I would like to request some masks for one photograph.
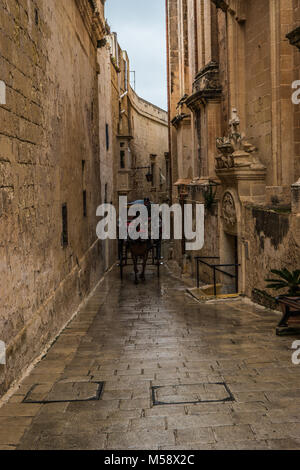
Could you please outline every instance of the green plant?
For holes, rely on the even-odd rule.
[[[268,282],[267,288],[272,289],[279,290],[284,289],[288,289],[287,295],[294,296],[300,295],[300,269],[292,272],[285,268],[281,270],[271,270],[271,273],[279,277],[276,279],[266,279],[266,282]]]

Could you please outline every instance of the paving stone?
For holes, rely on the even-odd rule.
[[[240,451],[247,450],[269,450],[270,448],[268,442],[264,440],[249,440],[245,441],[237,442],[233,443],[233,450],[242,450]]]
[[[18,450],[87,450],[103,450],[105,447],[107,438],[106,434],[99,434],[93,435],[89,433],[79,433],[73,434],[69,433],[64,435],[59,435],[44,433],[39,439],[34,442],[33,447],[28,441],[27,446],[25,442],[18,447]]]
[[[145,399],[125,400],[121,400],[120,403],[120,409],[122,410],[126,410],[145,409],[149,409],[150,407],[150,398],[149,399]]]
[[[14,395],[9,399],[8,403],[11,404],[18,404],[22,403],[26,395]]]
[[[199,444],[204,444],[215,443],[215,439],[211,428],[200,428],[196,427],[198,428],[180,429],[175,432],[176,438],[176,444],[183,446],[188,445],[192,443]]]
[[[27,429],[28,429],[28,426],[19,426],[11,424],[11,425],[2,429],[1,427],[0,432],[0,445],[17,445]]]
[[[120,418],[120,419],[124,418],[132,419],[136,418],[140,418],[141,416],[145,416],[147,410],[139,410],[141,409],[135,410],[123,410],[117,409],[119,410],[108,411],[107,417],[110,418]]]
[[[129,400],[132,398],[133,392],[130,390],[104,390],[104,391],[101,396],[101,400],[105,401],[108,400]]]
[[[269,439],[294,438],[295,439],[299,438],[300,434],[300,423],[270,423],[268,424],[255,424],[251,425],[253,431],[258,438]]]
[[[158,449],[158,445],[164,446],[175,445],[175,437],[173,432],[152,429],[150,430],[140,430],[135,432],[121,433],[113,433],[108,435],[107,449],[121,450],[126,449]]]
[[[300,449],[300,369],[291,365],[291,340],[274,336],[274,317],[242,301],[220,304],[201,304],[184,296],[184,287],[181,282],[162,272],[159,287],[155,277],[148,276],[146,285],[135,287],[128,277],[121,285],[116,269],[108,275],[105,283],[60,336],[47,355],[25,380],[8,403],[0,409],[0,429],[6,429],[0,435],[0,449],[146,449],[187,450]],[[48,397],[51,389],[55,398],[91,397],[95,390],[91,381],[105,381],[102,397],[99,401],[52,403],[45,405],[20,403],[33,385],[39,384],[31,397]],[[214,384],[225,381],[236,401],[221,403],[177,404],[152,406],[152,387],[162,387],[157,394],[162,399],[223,399],[227,397],[224,388]]]
[[[259,402],[263,403],[269,401],[264,393],[264,392],[259,391],[261,392],[235,392],[234,394],[235,400],[239,403]]]
[[[40,409],[42,405],[38,404],[7,404],[0,408],[0,417],[20,417],[18,416],[28,417],[35,416],[38,412]]]
[[[137,431],[140,430],[146,430],[146,431],[154,428],[154,429],[163,431],[167,429],[167,424],[165,419],[161,417],[141,417],[143,418],[136,419],[132,419],[131,422],[131,430]]]
[[[192,427],[196,428],[216,426],[233,425],[234,421],[233,417],[229,414],[214,413],[204,414],[197,415],[187,415],[180,418],[180,420],[175,416],[171,416],[167,418],[168,429],[184,429]]]
[[[249,411],[245,412],[233,412],[231,416],[234,423],[236,425],[244,424],[269,423],[271,422],[269,415],[266,410],[262,410],[264,411],[257,412],[253,412]]]
[[[175,405],[167,406],[161,405],[163,406],[156,406],[152,408],[143,410],[146,417],[157,416],[167,417],[168,416],[172,416],[176,415],[177,416],[181,416],[186,415],[186,410],[184,406],[185,405]]]
[[[39,402],[46,400],[47,397],[49,393],[53,386],[53,384],[51,383],[45,383],[41,384],[34,384],[31,388],[31,389],[28,393],[25,398],[26,403]]]
[[[13,417],[0,417],[0,430],[4,431],[6,429],[4,428],[17,427],[28,427],[32,424],[33,417],[15,416]]]
[[[233,443],[237,441],[251,440],[255,440],[255,435],[249,425],[239,425],[235,426],[226,426],[214,427],[213,430],[216,440],[216,441],[220,441],[229,442]]]
[[[268,449],[273,450],[299,450],[300,446],[300,439],[272,439],[274,440],[269,440],[265,441],[267,442]]]

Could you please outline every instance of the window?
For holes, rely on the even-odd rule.
[[[63,204],[62,207],[62,246],[64,247],[68,246],[68,217],[67,204]]]
[[[121,169],[125,169],[125,152],[126,151],[122,150],[120,152],[120,167]]]
[[[83,217],[87,217],[87,193],[85,189],[83,192]]]
[[[83,200],[83,217],[87,217],[87,193],[85,189],[85,173],[86,161],[84,160],[82,160],[82,184],[83,190],[82,194]]]
[[[109,142],[109,126],[110,125],[106,124],[106,149],[109,150],[110,143]]]

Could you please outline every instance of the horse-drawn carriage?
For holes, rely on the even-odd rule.
[[[135,275],[135,283],[138,284],[138,266],[142,265],[142,271],[140,275],[141,280],[145,282],[145,272],[147,264],[156,267],[158,277],[160,276],[161,256],[161,225],[159,222],[159,239],[151,239],[151,225],[153,222],[151,219],[151,203],[149,199],[138,201],[128,204],[128,209],[135,205],[145,205],[148,211],[147,238],[142,236],[144,229],[140,224],[137,228],[137,232],[141,234],[137,239],[131,239],[128,228],[132,221],[133,222],[136,217],[128,215],[127,224],[127,238],[125,239],[118,238],[118,253],[120,273],[121,280],[123,278],[124,267],[133,266]],[[147,263],[150,258],[151,263]],[[140,258],[142,261],[138,262]]]

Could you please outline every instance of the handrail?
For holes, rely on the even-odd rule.
[[[231,278],[232,279],[236,279],[236,290],[238,293],[238,268],[242,265],[238,264],[210,264],[203,260],[208,259],[206,260],[213,259],[220,259],[220,257],[202,257],[196,256],[198,257],[195,257],[197,269],[197,287],[199,290],[200,286],[200,278],[199,263],[203,264],[209,267],[209,268],[213,269],[214,285],[214,296],[218,295],[217,294],[217,286],[216,273],[217,271]],[[226,271],[219,269],[224,267],[235,267],[235,273],[234,275]]]

